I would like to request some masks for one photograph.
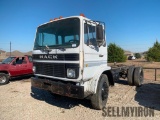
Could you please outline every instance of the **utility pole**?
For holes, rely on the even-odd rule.
[[[11,56],[11,40],[10,42],[10,58]]]

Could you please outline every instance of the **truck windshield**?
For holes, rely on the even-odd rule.
[[[1,64],[10,64],[8,63],[12,62],[13,59],[15,59],[15,57],[9,57],[1,62],[3,63]]]
[[[58,21],[54,21],[43,25],[38,27],[35,40],[34,46],[34,50],[49,48],[51,49],[62,48],[68,48],[77,47],[79,45],[80,37],[80,20],[77,18],[70,18],[61,20]]]

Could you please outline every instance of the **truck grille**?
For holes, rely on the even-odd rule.
[[[74,68],[76,71],[76,78],[78,78],[79,74],[78,76],[79,72],[79,64],[72,64],[58,63],[59,64],[55,63],[40,63],[34,62],[33,65],[36,66],[36,72],[35,74],[47,75],[48,76],[61,77],[66,78],[66,74],[67,68]]]

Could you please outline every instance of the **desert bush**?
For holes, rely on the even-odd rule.
[[[135,57],[138,59],[142,57],[141,56],[140,53],[135,53]]]
[[[124,55],[124,50],[120,47],[115,44],[115,43],[110,43],[108,46],[108,62],[125,62],[127,57],[127,56]]]
[[[152,61],[156,62],[160,62],[160,43],[157,41],[156,41],[153,46],[154,47],[149,48],[149,49],[146,54],[146,57],[147,61],[154,62]]]

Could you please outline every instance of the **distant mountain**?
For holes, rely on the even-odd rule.
[[[26,52],[25,55],[32,55],[32,51],[28,51],[30,52]]]
[[[21,56],[28,55],[32,55],[32,51],[26,52],[24,52],[24,53],[17,50],[11,52],[11,56]],[[10,52],[8,52],[7,51],[6,56],[10,56]]]

